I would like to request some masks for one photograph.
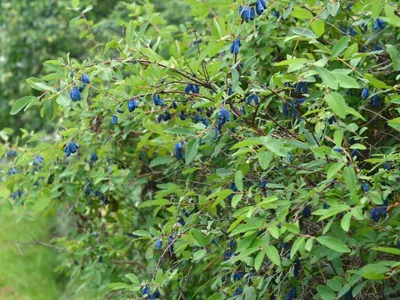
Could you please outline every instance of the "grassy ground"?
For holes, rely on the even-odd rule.
[[[51,226],[50,219],[43,218],[33,221],[23,221],[17,222],[18,217],[15,213],[11,213],[3,210],[0,220],[0,300],[12,299],[27,300],[35,300],[60,299],[60,291],[56,281],[57,275],[53,271],[56,265],[56,250],[39,245],[28,244],[33,241],[32,236],[41,241],[47,241],[49,234],[49,230]]]

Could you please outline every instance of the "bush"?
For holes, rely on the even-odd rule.
[[[3,205],[17,207],[24,205],[26,214],[34,216],[55,211],[73,217],[69,232],[52,242],[62,249],[63,269],[85,286],[91,286],[115,299],[134,297],[176,299],[343,299],[395,299],[399,294],[399,154],[398,147],[400,126],[398,84],[400,55],[396,47],[400,21],[393,3],[378,0],[353,2],[283,1],[266,3],[262,1],[203,1],[187,0],[176,13],[155,11],[152,4],[124,4],[130,16],[119,36],[114,36],[103,48],[96,46],[97,55],[81,62],[69,56],[44,62],[49,72],[43,79],[31,78],[27,83],[42,95],[23,97],[14,104],[11,114],[37,106],[44,117],[54,120],[54,134],[23,132],[21,138],[25,146],[17,147],[6,143],[2,148],[9,165],[3,171]],[[171,24],[163,15],[174,16]],[[12,148],[18,156],[10,155]]]

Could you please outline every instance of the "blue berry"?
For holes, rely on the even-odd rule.
[[[96,162],[98,159],[98,157],[96,153],[92,153],[91,155],[91,159],[90,157],[92,163]]]
[[[114,115],[114,117],[113,115],[111,120],[114,125],[117,125],[118,123],[118,117]]]
[[[367,183],[363,182],[361,183],[361,187],[364,192],[368,192],[369,191],[369,187]]]
[[[387,207],[385,206],[380,206],[382,207],[373,208],[371,209],[370,214],[371,218],[376,222],[379,222],[379,220],[382,216],[383,218],[387,215],[386,211]]]
[[[285,299],[286,300],[295,300],[296,296],[296,289],[294,288],[292,289],[286,294]]]
[[[362,90],[361,97],[363,100],[364,100],[368,98],[369,96],[369,89],[370,88],[366,87]]]
[[[69,144],[69,146],[71,153],[76,153],[78,149],[78,148],[77,144],[73,141],[72,140]]]
[[[139,103],[136,99],[132,99],[130,100],[129,100],[127,104],[129,112],[133,112],[135,109],[139,107]]]
[[[84,73],[81,78],[81,81],[85,84],[90,84],[91,80],[90,82],[90,79],[86,73]]]
[[[75,102],[81,100],[81,92],[80,92],[78,87],[74,86],[70,94],[71,100]]]
[[[160,96],[161,95],[155,94],[153,96],[153,101],[156,106],[160,106],[164,105],[164,103]]]
[[[312,210],[310,205],[308,205],[305,207],[304,208],[302,212],[302,216],[305,218],[307,218],[311,216],[312,214]]]
[[[182,160],[184,159],[183,154],[183,150],[182,143],[178,142],[180,143],[175,144],[174,148],[175,150],[175,155],[178,160]]]
[[[237,296],[242,294],[243,292],[243,288],[239,287],[235,290],[235,291],[233,295],[233,296]]]
[[[233,41],[231,45],[230,50],[231,53],[236,55],[238,54],[240,50],[241,42],[239,38],[237,38],[237,39]]]
[[[379,18],[377,18],[377,19],[374,23],[374,30],[377,31],[380,29],[384,29],[385,25],[385,22]]]
[[[161,249],[162,245],[162,240],[160,239],[158,239],[155,244],[155,248],[157,249]]]

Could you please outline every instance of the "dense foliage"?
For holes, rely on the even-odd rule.
[[[38,107],[41,116],[53,121],[54,130],[51,134],[23,129],[19,146],[8,143],[7,132],[3,131],[1,154],[7,157],[8,166],[2,169],[1,206],[25,207],[25,218],[54,213],[61,219],[70,219],[70,223],[53,242],[60,252],[60,270],[82,284],[76,293],[90,286],[112,299],[144,298],[152,299],[395,299],[400,293],[399,282],[399,177],[400,104],[399,89],[400,54],[397,49],[400,21],[395,1],[369,0],[350,2],[322,1],[274,1],[188,0],[177,1],[176,6],[156,7],[149,2],[139,4],[117,3],[116,11],[124,9],[121,24],[110,23],[110,28],[121,27],[104,43],[99,40],[85,59],[67,55],[44,62],[48,74],[40,78],[30,77],[26,83],[39,94],[23,97],[13,104],[11,115]],[[97,41],[94,30],[99,24],[80,18],[87,27],[88,41]],[[88,10],[78,0],[71,0],[72,11],[79,17]]]

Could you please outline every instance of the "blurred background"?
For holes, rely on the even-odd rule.
[[[40,117],[39,108],[30,109],[26,112],[10,116],[10,110],[15,100],[28,95],[39,95],[37,91],[32,90],[26,83],[27,77],[43,77],[48,71],[43,63],[48,60],[69,56],[81,61],[103,53],[104,45],[115,37],[122,38],[124,24],[137,14],[136,1],[100,0],[2,0],[0,4],[0,137],[2,143],[12,142],[21,143],[15,136],[21,134],[21,128],[31,131],[43,131],[43,136],[53,131],[53,122]],[[104,295],[98,291],[78,292],[79,283],[70,281],[66,276],[57,271],[57,250],[39,243],[50,239],[68,225],[68,220],[59,220],[50,217],[39,220],[21,220],[16,212],[10,212],[4,207],[0,207],[0,300],[13,299],[103,299]],[[182,2],[175,1],[140,1],[141,4],[148,4],[148,8],[162,13],[169,23],[178,25],[188,18]],[[77,3],[84,15],[71,8]],[[92,33],[88,29],[87,24],[90,24]],[[79,293],[79,298],[75,295]]]

